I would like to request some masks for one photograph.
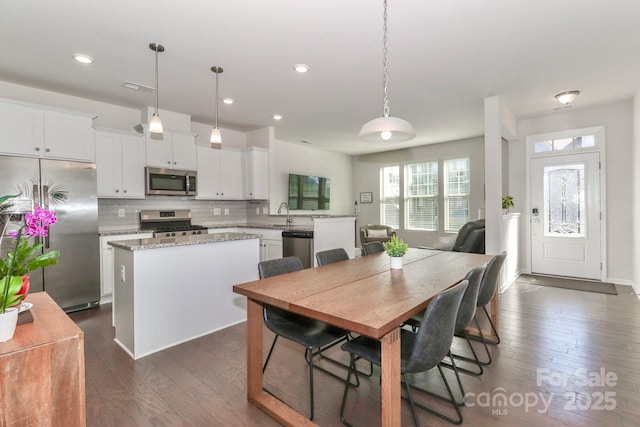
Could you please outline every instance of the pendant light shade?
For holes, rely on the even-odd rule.
[[[390,116],[388,89],[387,41],[387,0],[383,0],[383,23],[383,71],[384,75],[383,98],[383,117],[374,119],[366,123],[361,129],[359,135],[359,139],[369,142],[380,142],[384,141],[395,142],[409,141],[415,138],[415,132],[411,124],[406,120]]]
[[[407,120],[395,117],[386,116],[374,119],[366,123],[360,130],[359,138],[364,141],[371,142],[387,141],[398,142],[407,141],[415,138],[415,132],[412,126]]]
[[[149,48],[155,52],[155,111],[150,120],[149,125],[149,131],[150,133],[162,135],[163,133],[163,128],[162,123],[160,117],[158,113],[158,94],[159,90],[158,83],[158,55],[160,52],[164,52],[164,47],[157,43],[149,43]]]
[[[219,74],[223,72],[223,68],[216,66],[212,66],[211,71],[216,74],[215,97],[215,123],[211,133],[210,140],[211,148],[220,148],[222,144],[222,141],[220,129],[218,127],[218,105],[219,101],[218,90],[219,87],[218,82],[218,78]]]

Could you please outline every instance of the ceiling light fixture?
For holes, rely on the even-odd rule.
[[[164,48],[161,44],[154,43],[149,44],[149,48],[155,52],[155,112],[152,117],[149,123],[149,132],[156,134],[163,135],[163,128],[161,120],[158,113],[158,94],[159,90],[158,83],[158,53],[164,52]]]
[[[219,74],[223,72],[223,68],[216,66],[212,66],[211,71],[216,74],[215,107],[215,124],[212,130],[210,138],[211,148],[220,148],[222,144],[222,140],[220,130],[218,127],[218,78]]]
[[[79,53],[75,53],[77,54],[73,54],[73,58],[78,62],[82,63],[83,64],[90,64],[94,62],[93,58],[87,55]]]
[[[309,66],[305,64],[297,64],[294,66],[294,70],[299,73],[305,73],[309,71]]]
[[[234,103],[234,99],[230,98],[224,98],[223,101],[224,104],[230,105]]]
[[[384,78],[383,93],[384,97],[383,104],[383,117],[374,119],[364,124],[359,133],[359,139],[370,142],[386,141],[395,142],[407,141],[415,138],[415,132],[411,124],[407,121],[400,118],[390,116],[388,89],[388,83],[387,46],[387,19],[387,0],[383,0],[383,7],[384,11],[383,18],[383,70]]]
[[[274,120],[281,120],[283,118],[282,115],[276,114],[273,117]]]
[[[574,90],[570,91],[566,91],[555,95],[555,98],[560,102],[565,105],[570,103],[573,102],[580,93],[580,91]]]

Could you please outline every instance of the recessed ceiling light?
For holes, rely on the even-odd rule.
[[[223,101],[224,104],[228,104],[229,105],[234,103],[234,99],[230,98],[224,98]]]
[[[122,85],[123,87],[134,90],[139,91],[146,93],[153,93],[155,92],[155,88],[138,83],[130,81],[125,81]]]
[[[87,55],[78,53],[73,55],[74,59],[79,62],[83,64],[90,64],[94,62],[94,59]]]
[[[294,70],[299,73],[305,73],[309,71],[309,66],[305,64],[297,64],[294,66]]]
[[[273,119],[276,120],[280,120],[282,119],[282,115],[277,114],[273,116]]]

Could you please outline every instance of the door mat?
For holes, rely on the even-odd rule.
[[[532,275],[524,274],[519,276],[515,281],[518,282],[535,285],[554,287],[583,291],[601,293],[614,295],[618,295],[615,284],[609,283],[586,281],[575,279],[568,279],[555,277]]]

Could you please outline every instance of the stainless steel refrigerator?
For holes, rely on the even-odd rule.
[[[59,250],[58,264],[30,272],[31,292],[45,291],[67,312],[93,307],[99,304],[100,292],[97,184],[95,164],[79,162],[0,156],[0,195],[19,194],[21,199],[15,205],[14,209],[18,214],[13,219],[20,219],[19,215],[37,205],[56,212],[57,222],[49,228],[48,237],[43,239],[44,251]],[[1,251],[3,255],[11,248],[13,240],[6,235],[2,240]]]

